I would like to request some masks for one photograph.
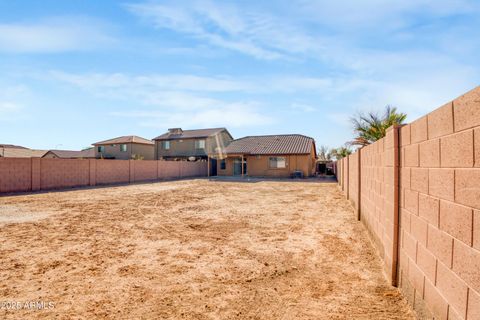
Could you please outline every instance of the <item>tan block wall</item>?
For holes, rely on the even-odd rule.
[[[170,179],[181,176],[181,168],[180,166],[186,161],[157,161],[159,178],[164,179]]]
[[[419,119],[398,129],[389,129],[386,137],[362,149],[358,153],[360,157],[360,217],[372,236],[383,258],[386,272],[393,285],[398,284],[420,318],[451,319],[480,319],[480,86]],[[356,185],[355,154],[337,162],[339,186],[355,206]]]
[[[32,163],[31,159],[25,158],[5,158],[1,157],[0,160],[0,192],[13,192],[30,190],[32,187]]]
[[[418,313],[443,319],[480,319],[480,220],[480,175],[478,147],[480,123],[480,87],[441,107],[418,120],[401,128],[400,158],[402,162],[400,184],[400,241],[400,284],[403,291],[413,298],[411,302],[417,309]]]
[[[0,193],[33,191],[68,188],[73,187],[102,185],[162,179],[171,179],[188,177],[207,176],[207,162],[187,162],[143,160],[144,161],[128,160],[75,159],[22,158],[0,158]]]
[[[130,182],[130,160],[100,160],[102,159],[96,161],[96,185],[106,184],[125,183]]]
[[[79,186],[84,186],[89,184],[89,161],[73,159],[63,159],[60,162],[53,158],[47,159],[49,158],[40,160],[40,189],[45,189],[65,188]]]
[[[360,171],[360,151],[348,156],[348,164],[349,162],[348,171],[348,198],[351,202],[358,216],[360,204],[360,175],[359,177]]]
[[[132,171],[133,168],[133,181],[139,181],[156,180],[158,177],[158,168],[157,161],[151,160],[135,161],[137,160],[130,160],[131,162],[130,167]],[[153,158],[153,151],[152,156]]]
[[[388,130],[386,137],[368,146],[361,149],[357,154],[361,155],[360,164],[361,179],[360,186],[360,201],[361,205],[359,214],[362,221],[369,231],[383,259],[385,271],[391,283],[395,285],[397,281],[397,256],[398,232],[398,129],[393,127]]]

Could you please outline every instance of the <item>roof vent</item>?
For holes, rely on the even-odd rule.
[[[169,134],[182,134],[183,132],[184,131],[180,128],[169,128],[168,130]]]

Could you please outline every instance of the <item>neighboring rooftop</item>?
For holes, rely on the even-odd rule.
[[[271,155],[276,154],[310,154],[314,145],[314,140],[313,138],[298,134],[288,134],[284,135],[249,136],[232,141],[225,149],[225,153],[230,154],[249,154],[256,155],[267,154]]]
[[[0,149],[7,148],[13,148],[28,149],[28,148],[22,146],[7,144],[0,144]]]
[[[93,148],[91,148],[84,150],[80,151],[66,150],[50,150],[43,156],[45,156],[49,153],[51,153],[60,158],[70,159],[75,158],[95,158],[95,152]]]
[[[154,140],[169,140],[195,138],[206,138],[217,134],[225,130],[230,135],[226,129],[227,128],[208,128],[204,129],[184,130],[180,128],[170,128],[169,131],[153,139]]]
[[[155,143],[151,140],[149,140],[138,136],[132,135],[128,136],[123,136],[107,140],[94,143],[93,145],[100,145],[121,144],[128,144],[132,143],[143,144],[152,145]]]
[[[49,151],[47,150],[34,150],[21,147],[17,147],[11,148],[12,147],[4,148],[0,147],[0,157],[17,158],[24,158],[39,157],[43,157],[43,155]]]

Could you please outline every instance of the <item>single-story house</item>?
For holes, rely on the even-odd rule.
[[[217,174],[220,176],[246,176],[269,177],[285,177],[300,176],[304,177],[313,176],[315,173],[316,151],[315,142],[313,138],[298,134],[287,134],[281,135],[249,136],[234,140],[225,148],[220,156],[216,154],[209,155],[217,158]]]
[[[52,158],[73,159],[94,159],[95,157],[95,152],[93,147],[81,151],[65,150],[50,150],[42,157],[45,158]]]
[[[6,144],[0,144],[0,159],[1,157],[16,158],[23,158],[42,157],[46,152],[47,154],[47,150],[35,150],[31,149],[21,146]]]
[[[94,143],[95,157],[105,159],[121,159],[126,160],[133,159],[154,160],[154,141],[137,136],[132,135],[130,136],[124,136],[102,141]]]

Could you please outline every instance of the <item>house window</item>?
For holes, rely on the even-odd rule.
[[[205,140],[196,140],[195,143],[195,148],[198,149],[205,149]]]
[[[222,170],[226,170],[226,160],[224,159],[222,159],[220,163],[220,169]]]
[[[270,168],[286,168],[286,158],[284,157],[270,157],[269,160],[269,164]]]
[[[105,147],[103,146],[98,146],[98,148],[97,149],[99,153],[103,153],[105,149]]]
[[[169,150],[170,148],[170,141],[164,141],[162,142],[163,146],[164,151],[165,150]]]
[[[120,147],[120,151],[123,152],[127,152],[127,145],[125,144],[121,144]]]

